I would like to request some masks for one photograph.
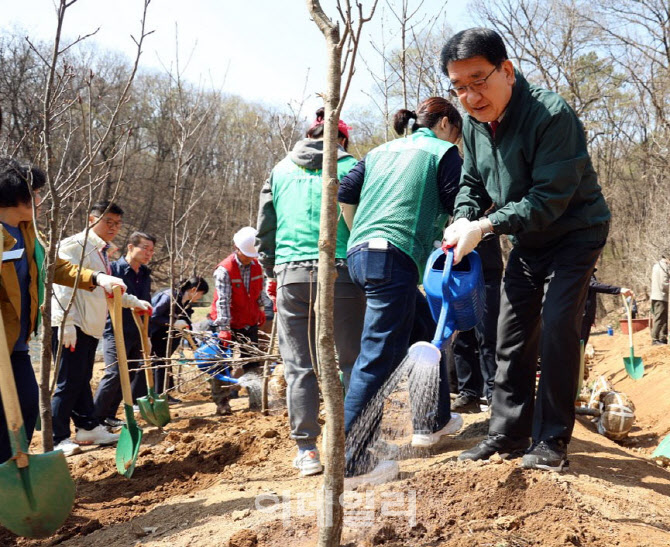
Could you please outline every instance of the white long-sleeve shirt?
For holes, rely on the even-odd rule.
[[[98,339],[102,336],[108,311],[106,293],[101,287],[96,287],[93,291],[83,290],[77,290],[74,302],[65,321],[65,325],[76,325],[85,333]],[[95,271],[109,274],[109,261],[105,263],[102,252],[107,243],[91,230],[89,230],[84,255],[81,261],[84,244],[84,231],[60,241],[59,256],[73,263]],[[68,304],[74,289],[60,285],[54,285],[54,296],[52,300],[52,325],[61,326],[63,322],[64,311]],[[134,302],[129,295],[123,294],[123,307],[130,307]],[[108,253],[112,252],[116,247],[110,245]]]

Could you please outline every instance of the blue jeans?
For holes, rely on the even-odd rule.
[[[365,408],[406,355],[414,322],[418,270],[412,259],[404,253],[391,245],[386,249],[369,249],[365,242],[349,251],[347,259],[350,275],[354,283],[365,292],[367,299],[360,353],[354,364],[344,406],[345,414],[345,432],[347,435]],[[359,454],[366,454],[365,446],[377,437],[379,421],[370,428],[368,440],[364,441]],[[349,461],[347,465],[350,473],[357,463]]]
[[[27,443],[30,444],[39,412],[38,401],[38,387],[28,351],[13,351],[10,358],[23,419]],[[0,464],[5,462],[11,458],[12,453],[5,414],[0,399]]]

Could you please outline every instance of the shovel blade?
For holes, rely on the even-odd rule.
[[[37,455],[28,455],[29,466],[20,469],[14,460],[9,460],[0,466],[0,491],[5,502],[0,505],[0,524],[19,536],[34,538],[44,538],[53,534],[68,517],[74,504],[75,486],[67,465],[65,457],[60,450]]]
[[[158,427],[163,427],[171,421],[169,406],[166,396],[157,396],[154,391],[150,389],[148,395],[137,399],[137,403],[139,407],[140,413],[144,420],[149,423]]]
[[[126,408],[126,424],[122,427],[117,445],[116,454],[116,464],[118,472],[129,479],[133,474],[140,447],[143,432],[137,425],[132,415],[132,406],[129,413]]]
[[[624,363],[625,369],[627,373],[632,379],[637,380],[641,379],[644,374],[644,365],[641,357],[637,357],[632,356],[630,357],[624,357]]]
[[[667,460],[670,459],[670,434],[663,439],[653,453],[651,458],[663,458]]]

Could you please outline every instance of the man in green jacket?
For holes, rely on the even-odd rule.
[[[502,38],[491,29],[475,28],[460,32],[450,38],[442,50],[441,65],[451,84],[450,94],[458,98],[468,114],[463,127],[464,162],[460,188],[455,205],[454,223],[445,230],[446,244],[456,245],[455,261],[471,251],[486,234],[507,234],[514,245],[506,268],[501,298],[497,350],[498,369],[495,381],[489,434],[479,445],[461,454],[458,459],[485,460],[496,452],[508,458],[523,454],[523,467],[561,471],[568,463],[567,450],[574,424],[574,403],[578,381],[580,328],[590,276],[606,240],[610,216],[587,151],[584,130],[575,113],[559,95],[528,83],[508,58]],[[538,353],[541,358],[541,378],[535,399],[535,373]],[[493,208],[485,210],[492,200]]]

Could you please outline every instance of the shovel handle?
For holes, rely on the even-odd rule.
[[[0,312],[0,394],[7,424],[12,451],[20,468],[28,465],[26,454],[28,449],[23,420],[7,341],[2,314]],[[3,249],[3,228],[0,226],[0,254]]]
[[[623,303],[627,313],[628,330],[629,338],[629,344],[632,349],[633,347],[632,314],[630,307],[626,299],[626,296],[622,294]]]
[[[189,344],[192,350],[194,351],[198,348],[197,347],[194,341],[191,333],[185,330],[182,330],[182,334],[185,338]]]
[[[115,339],[120,381],[124,405],[132,407],[133,403],[128,369],[127,358],[123,328],[122,305],[122,289],[114,285],[112,297],[108,299],[108,305]]]
[[[150,317],[148,313],[139,313],[133,307],[132,312],[133,318],[137,326],[141,336],[141,342],[144,364],[144,371],[148,389],[153,390],[154,386],[153,372],[151,369],[151,355],[149,337],[148,333]]]

